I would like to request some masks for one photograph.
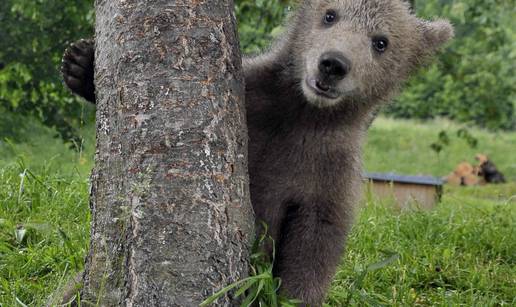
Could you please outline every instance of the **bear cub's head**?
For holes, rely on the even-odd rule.
[[[411,13],[407,4],[401,0],[311,0],[303,3],[296,19],[295,33],[296,69],[303,93],[308,102],[319,107],[329,107],[348,102],[361,103],[373,103],[387,100],[403,81],[427,59],[438,51],[441,46],[453,37],[453,28],[448,21],[443,20],[429,21],[421,20]]]

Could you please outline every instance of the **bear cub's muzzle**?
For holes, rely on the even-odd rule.
[[[351,61],[340,52],[336,51],[330,51],[325,53],[320,57],[318,67],[318,74],[317,78],[309,79],[307,81],[308,85],[315,91],[315,93],[326,98],[335,99],[339,98],[339,92],[337,89],[337,83],[346,78],[351,69]]]

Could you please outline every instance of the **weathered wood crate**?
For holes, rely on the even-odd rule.
[[[441,199],[443,191],[443,180],[439,178],[428,176],[405,176],[389,173],[390,174],[374,173],[366,173],[364,177],[368,185],[367,187],[375,197],[382,200],[387,199],[394,200],[400,208],[411,208],[432,209]]]

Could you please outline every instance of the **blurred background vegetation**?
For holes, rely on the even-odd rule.
[[[53,127],[65,141],[77,141],[77,129],[83,119],[93,120],[91,109],[89,117],[84,115],[85,105],[79,99],[72,97],[62,85],[59,72],[62,53],[67,44],[80,37],[90,37],[93,32],[93,0],[72,0],[68,1],[52,0],[1,0],[0,5],[0,137],[7,136],[17,140],[27,128],[24,116],[35,117],[47,126]]]
[[[384,112],[392,117],[426,119],[444,117],[471,125],[475,125],[493,130],[516,130],[516,124],[516,66],[516,6],[514,0],[444,0],[424,1],[414,1],[417,14],[426,18],[441,16],[450,19],[456,27],[457,37],[441,54],[438,60],[411,79],[403,93]],[[77,130],[83,122],[89,123],[93,121],[93,109],[68,93],[62,86],[59,73],[61,55],[68,44],[78,39],[93,36],[93,0],[2,0],[0,4],[0,86],[0,135],[17,139],[21,130],[25,129],[23,117],[28,116],[36,118],[45,125],[54,128],[65,141],[79,142]],[[242,48],[245,53],[255,53],[267,47],[273,37],[281,32],[283,19],[296,3],[291,0],[235,0]]]

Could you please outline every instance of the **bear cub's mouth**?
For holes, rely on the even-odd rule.
[[[320,96],[331,99],[337,99],[339,96],[338,92],[329,85],[327,84],[323,81],[317,80],[318,79],[307,77],[306,82],[307,86],[311,89],[319,96]]]

